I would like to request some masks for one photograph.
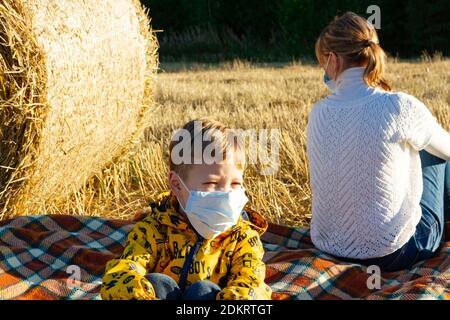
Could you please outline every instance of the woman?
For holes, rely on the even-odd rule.
[[[313,243],[321,250],[349,261],[370,265],[378,265],[383,271],[393,271],[410,267],[417,262],[432,257],[438,250],[443,237],[444,225],[450,215],[450,135],[440,125],[425,105],[410,95],[399,92],[394,93],[384,75],[385,55],[379,44],[376,31],[372,25],[354,13],[349,12],[331,22],[321,33],[316,43],[316,57],[325,71],[324,80],[332,94],[315,104],[310,114],[307,130],[307,151],[309,160],[312,195],[312,211],[311,234]]]

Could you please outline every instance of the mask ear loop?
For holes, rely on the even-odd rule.
[[[328,67],[329,62],[331,57],[331,53],[327,55],[329,56],[328,57],[327,62],[325,68],[325,72]]]
[[[188,192],[190,195],[190,189],[186,186],[184,182],[178,174],[178,173],[176,174],[178,178],[183,186]],[[181,204],[180,200],[178,199],[177,199],[180,206],[183,211],[185,211],[185,209]]]
[[[179,173],[176,174],[181,183],[188,192],[190,193],[190,189],[186,186],[184,182],[178,174]]]
[[[331,52],[328,56],[327,62],[325,68],[325,72],[327,72],[327,70],[331,56]]]

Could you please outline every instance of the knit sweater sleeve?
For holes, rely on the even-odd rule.
[[[410,95],[403,93],[396,93],[393,98],[400,108],[399,117],[399,130],[402,139],[410,144],[416,151],[420,151],[426,148],[430,143],[434,135],[442,129],[434,115],[431,112],[420,100]]]
[[[429,145],[426,147],[426,151],[440,158],[445,160],[450,161],[450,133],[445,131],[443,128],[439,128],[434,134]]]

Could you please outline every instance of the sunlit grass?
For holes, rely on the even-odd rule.
[[[245,184],[253,207],[263,213],[270,221],[290,225],[307,225],[310,219],[311,203],[305,141],[308,115],[314,103],[326,95],[328,91],[322,82],[323,71],[317,66],[296,64],[256,67],[247,63],[237,62],[218,67],[203,68],[196,65],[191,71],[188,64],[179,72],[180,65],[165,65],[157,80],[157,105],[154,110],[153,117],[139,146],[125,159],[121,160],[91,179],[87,185],[71,199],[59,211],[67,213],[127,218],[144,206],[158,193],[166,189],[168,143],[173,131],[191,119],[205,116],[221,121],[234,128],[279,129],[281,133],[280,167],[274,176],[261,175],[259,166],[250,166],[246,173]],[[450,61],[431,61],[419,63],[399,63],[392,61],[388,66],[388,77],[396,89],[414,95],[426,104],[446,130],[450,130],[450,96],[449,92],[450,74]]]

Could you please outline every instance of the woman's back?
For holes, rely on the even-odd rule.
[[[385,76],[386,54],[380,45],[376,29],[363,18],[352,12],[348,12],[332,20],[321,32],[316,42],[315,51],[318,61],[325,71],[324,82],[333,93],[315,105],[310,113],[307,130],[307,154],[309,159],[312,206],[311,237],[315,246],[328,253],[345,258],[349,261],[378,266],[383,270],[399,270],[431,257],[437,252],[443,235],[444,225],[450,216],[450,160],[450,136],[438,123],[426,106],[414,97],[404,93],[393,93],[391,85]]]
[[[413,235],[421,216],[420,200],[423,188],[420,159],[418,151],[425,148],[438,124],[431,112],[419,101],[412,96],[402,93],[393,93],[367,86],[363,79],[364,68],[350,68],[341,73],[335,94],[320,101],[313,107],[309,119],[307,131],[307,149],[309,161],[313,208],[311,227],[312,240],[319,249],[338,256],[361,259],[385,256],[402,247]]]

